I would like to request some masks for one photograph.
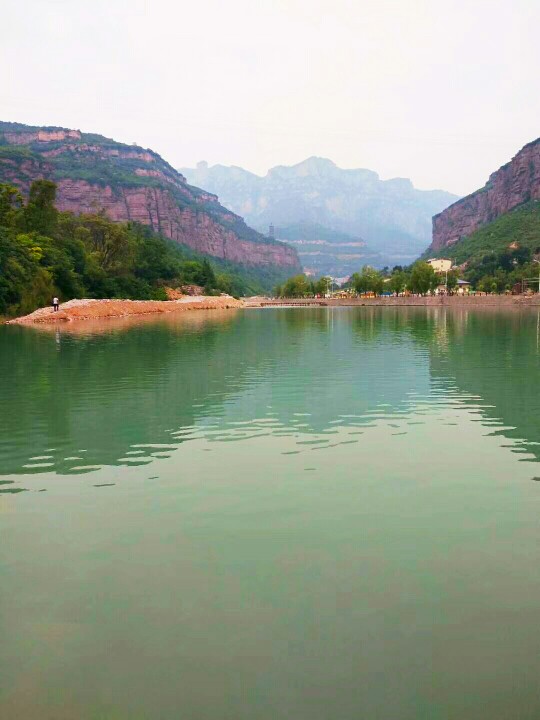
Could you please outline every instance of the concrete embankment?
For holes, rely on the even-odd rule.
[[[422,307],[454,307],[465,308],[488,307],[540,307],[540,295],[481,295],[459,296],[431,296],[423,297],[417,296],[395,297],[362,298],[292,299],[272,299],[261,298],[247,299],[244,307],[301,307],[305,306],[316,307],[354,307],[363,306],[386,307],[407,307],[411,306]]]
[[[80,320],[113,318],[137,315],[142,315],[203,310],[239,308],[243,306],[242,302],[229,296],[212,297],[208,296],[189,296],[176,300],[160,301],[119,300],[77,299],[61,304],[58,312],[54,312],[52,307],[41,308],[26,316],[10,320],[8,324],[42,324]]]

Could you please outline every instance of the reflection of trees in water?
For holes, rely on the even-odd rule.
[[[523,450],[534,454],[540,460],[540,451],[534,443],[540,442],[540,393],[537,386],[540,367],[540,316],[535,312],[523,311],[509,312],[454,310],[441,311],[441,320],[444,324],[447,341],[443,346],[431,345],[431,374],[434,379],[448,381],[455,385],[459,393],[480,397],[483,417],[504,425],[502,432],[506,437],[523,441]]]
[[[478,309],[412,308],[370,308],[372,316],[354,315],[354,331],[361,340],[376,340],[385,332],[395,333],[395,342],[400,343],[404,335],[410,337],[417,346],[429,352],[431,377],[447,389],[452,388],[466,400],[469,395],[478,398],[473,404],[482,406],[482,417],[504,426],[504,437],[523,441],[523,451],[531,452],[540,460],[540,448],[534,444],[540,442],[540,394],[536,386],[540,368],[540,313],[526,310],[509,311],[492,308]]]
[[[302,419],[302,432],[322,432],[340,415],[351,414],[363,422],[381,402],[401,411],[408,406],[408,390],[427,380],[426,368],[412,362],[407,372],[397,373],[399,361],[415,348],[393,348],[394,358],[389,355],[392,334],[383,330],[385,342],[358,343],[351,331],[353,313],[293,309],[273,311],[251,311],[215,320],[208,316],[202,324],[160,322],[139,325],[122,331],[77,336],[67,332],[45,333],[25,328],[4,328],[0,334],[0,372],[11,381],[3,384],[1,403],[13,411],[0,417],[2,473],[32,472],[24,467],[30,457],[51,454],[55,471],[66,472],[80,465],[116,464],[133,445],[149,443],[170,445],[181,440],[171,437],[171,431],[191,428],[199,419],[223,415],[223,402],[235,398],[226,404],[229,421],[248,421],[271,412],[285,427],[298,425],[297,413],[310,413]],[[139,459],[153,450],[139,448]],[[34,468],[35,472],[50,471],[47,466]],[[373,382],[376,373],[381,382]]]
[[[256,337],[245,337],[243,359],[229,341],[229,320],[207,318],[203,325],[163,322],[147,324],[124,331],[78,337],[64,332],[59,335],[22,328],[6,328],[0,335],[0,370],[3,378],[2,405],[13,410],[0,416],[0,437],[5,438],[0,450],[3,474],[27,471],[21,468],[30,456],[40,455],[49,448],[59,448],[51,455],[62,458],[86,449],[83,460],[60,463],[55,469],[66,470],[77,465],[114,464],[133,443],[167,443],[166,429],[192,425],[197,411],[192,406],[210,396],[217,404],[234,385],[234,378],[241,373],[249,356],[258,354]]]
[[[9,411],[0,413],[0,464],[2,474],[51,471],[67,472],[80,465],[115,465],[133,451],[132,462],[142,461],[158,449],[132,446],[150,444],[172,447],[192,432],[194,425],[213,425],[234,435],[234,423],[251,423],[255,419],[271,416],[280,432],[316,434],[330,431],[338,425],[363,425],[378,417],[409,413],[420,397],[428,398],[434,380],[461,396],[480,396],[490,407],[483,408],[484,417],[517,427],[503,432],[508,436],[533,442],[540,439],[540,402],[534,383],[539,369],[536,315],[414,308],[309,309],[249,311],[218,316],[201,314],[195,318],[144,323],[104,334],[75,335],[66,331],[41,333],[32,329],[13,327],[0,330],[0,403]],[[23,468],[31,457],[53,455],[33,462],[35,469]]]

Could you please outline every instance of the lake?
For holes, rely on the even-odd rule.
[[[73,324],[55,329],[0,326],[0,718],[30,720],[350,720],[526,720],[539,718],[540,622],[540,319],[537,311],[453,310],[442,308],[283,308],[278,309],[191,313],[150,319]]]

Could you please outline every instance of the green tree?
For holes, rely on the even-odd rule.
[[[201,274],[201,284],[205,289],[210,290],[216,287],[216,277],[213,269],[209,261],[205,258],[202,263]]]
[[[281,287],[281,297],[297,298],[306,297],[314,293],[311,282],[305,275],[299,274],[288,279]]]
[[[238,296],[261,288],[260,277],[270,287],[280,276],[270,269],[258,275],[244,270],[223,262],[218,275],[208,259],[199,257],[191,250],[156,235],[150,228],[132,223],[124,224],[112,222],[102,214],[77,216],[66,212],[58,213],[54,207],[55,185],[47,181],[38,181],[32,185],[26,205],[20,193],[12,186],[0,185],[0,314],[18,314],[31,311],[40,305],[49,304],[55,294],[65,300],[75,297],[153,299],[165,299],[167,284],[176,287],[193,283],[203,286],[209,294],[225,291]]]
[[[23,199],[21,193],[14,187],[7,184],[0,183],[0,227],[14,227],[22,211],[23,203]]]
[[[390,291],[398,295],[404,291],[407,285],[408,279],[407,273],[400,269],[394,271],[391,276],[388,284]]]
[[[434,290],[440,282],[440,279],[431,266],[427,262],[419,261],[413,265],[409,282],[409,287],[412,292],[423,295],[427,294],[430,290]]]
[[[457,271],[453,270],[447,273],[446,282],[446,287],[449,293],[452,293],[456,288],[458,284],[458,276]]]
[[[32,183],[27,204],[24,210],[24,225],[27,232],[35,232],[45,236],[53,236],[57,227],[58,213],[55,206],[56,192],[56,184],[49,180],[37,180]]]
[[[122,224],[114,224],[102,215],[91,215],[83,218],[81,226],[78,230],[77,236],[83,241],[94,255],[101,268],[106,271],[111,271],[130,268],[135,255],[135,249],[133,239],[130,235],[127,226]]]
[[[329,277],[324,276],[316,280],[313,284],[313,290],[314,294],[324,296],[328,293],[331,285],[332,279]]]
[[[384,279],[381,273],[374,268],[366,264],[362,269],[361,273],[354,273],[351,277],[351,284],[358,293],[372,292],[376,295],[381,295],[384,285]]]

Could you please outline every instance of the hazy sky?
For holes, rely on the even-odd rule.
[[[176,167],[192,165],[199,161],[239,165],[262,174],[272,165],[296,163],[311,155],[327,156],[343,167],[367,167],[386,177],[405,176],[422,188],[443,188],[463,195],[484,184],[489,174],[540,133],[540,2],[534,0],[248,0],[19,0],[2,4],[0,118],[32,124],[63,125],[154,148]]]

